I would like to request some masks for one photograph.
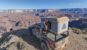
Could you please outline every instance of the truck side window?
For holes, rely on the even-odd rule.
[[[52,22],[48,21],[48,29],[51,29],[51,23]]]
[[[45,28],[46,30],[50,30],[51,28],[51,22],[47,20],[45,23]]]

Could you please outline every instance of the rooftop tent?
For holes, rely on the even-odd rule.
[[[67,17],[60,17],[62,18],[57,18],[58,26],[58,33],[57,31],[58,34],[62,33],[66,31],[68,31],[68,26],[69,18]]]
[[[44,22],[48,20],[51,24],[50,27],[51,25],[51,29],[49,29],[51,32],[59,34],[68,30],[68,26],[69,18],[65,16],[63,17],[56,17],[58,18],[54,17],[45,17],[41,18],[41,22]]]

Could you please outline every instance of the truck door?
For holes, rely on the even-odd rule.
[[[41,38],[41,34],[40,29],[41,28],[35,27],[32,32],[34,33],[32,34],[38,38]]]

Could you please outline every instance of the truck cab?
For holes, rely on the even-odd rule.
[[[40,38],[42,50],[59,50],[57,49],[61,48],[62,45],[62,48],[68,39],[68,34],[69,36],[68,30],[68,26],[69,18],[67,17],[60,17],[56,18],[52,17],[44,17],[42,18],[41,19],[41,23],[35,25],[35,29],[32,30],[33,33],[39,40]]]

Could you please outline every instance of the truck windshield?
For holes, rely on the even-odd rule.
[[[47,35],[48,39],[50,39],[54,41],[55,41],[55,35],[51,33],[48,33]]]

